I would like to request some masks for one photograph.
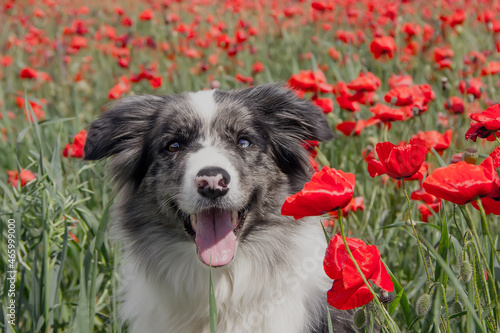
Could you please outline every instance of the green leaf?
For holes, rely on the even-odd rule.
[[[398,294],[397,295],[401,294],[400,300],[397,302],[402,304],[401,305],[401,306],[406,323],[409,326],[411,326],[412,320],[412,313],[408,298],[403,288],[390,269],[384,263],[393,283],[394,283],[395,289]],[[388,314],[392,314],[391,310]],[[395,300],[393,303],[397,300],[395,298]],[[391,306],[392,308],[392,303]]]

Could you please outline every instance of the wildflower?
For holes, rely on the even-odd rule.
[[[83,158],[84,154],[84,146],[86,141],[87,135],[85,128],[75,135],[75,136],[72,144],[67,143],[62,153],[64,157],[68,157]]]
[[[319,215],[342,208],[348,205],[352,199],[355,181],[355,174],[348,173],[325,166],[321,171],[313,174],[310,182],[306,183],[301,191],[287,198],[281,209],[281,215],[294,216],[295,219],[299,219],[305,216],[312,216]]]
[[[329,277],[334,280],[332,288],[328,292],[328,303],[334,307],[341,310],[349,310],[366,304],[373,299],[373,295],[365,284],[363,280],[349,256],[341,236],[337,234],[330,239],[324,260],[324,270]],[[365,278],[371,281],[379,287],[389,292],[394,291],[394,286],[388,273],[384,265],[380,259],[380,253],[376,246],[367,244],[361,240],[354,238],[347,238],[347,244],[353,255]]]
[[[7,182],[12,184],[16,188],[20,179],[20,186],[22,187],[24,186],[31,181],[35,179],[36,179],[36,177],[30,170],[22,169],[21,168],[21,172],[11,170],[7,170],[8,177],[8,181]]]
[[[371,177],[386,174],[392,178],[397,179],[408,178],[416,174],[420,169],[426,157],[427,149],[425,146],[418,144],[410,144],[397,146],[389,142],[385,142],[376,144],[376,150],[380,161],[374,160],[369,161],[368,170]]]
[[[390,36],[386,36],[382,37],[379,37],[374,39],[370,44],[370,50],[373,55],[374,55],[375,59],[379,59],[381,56],[386,55],[390,58],[392,59],[393,57],[393,53],[396,49],[396,44],[395,46],[394,38]]]
[[[479,197],[483,197],[489,194],[492,188],[496,175],[493,165],[492,157],[487,157],[479,166],[467,163],[463,161],[444,167],[438,168],[427,178],[423,184],[423,188],[429,193],[439,198],[461,205],[465,204]]]
[[[426,132],[420,131],[415,135],[412,136],[410,143],[416,143],[424,145],[429,150],[433,148],[438,152],[442,151],[446,149],[450,146],[452,135],[452,129],[447,129],[444,135],[436,131],[428,131]]]

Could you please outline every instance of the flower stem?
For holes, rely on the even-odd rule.
[[[500,139],[496,134],[496,132],[493,132],[493,134],[497,142],[500,144]]]
[[[496,257],[498,263],[500,263],[500,257],[496,249],[489,229],[484,208],[480,199],[477,199],[477,202],[479,209],[481,217],[483,232],[485,232],[489,240],[492,250],[492,251]]]
[[[346,250],[350,258],[353,262],[359,274],[367,287],[374,297],[374,299],[377,304],[382,311],[388,322],[392,327],[391,331],[399,332],[399,330],[394,322],[392,318],[387,312],[387,311],[380,301],[377,294],[376,294],[371,285],[366,278],[364,274],[360,268],[349,247],[346,238],[342,218],[342,212],[340,208],[338,211],[338,216],[340,231]]]
[[[472,232],[473,237],[475,241],[475,246],[481,257],[477,259],[482,259],[486,268],[487,273],[492,281],[491,287],[495,304],[497,315],[497,317],[500,317],[500,304],[499,302],[495,284],[495,276],[492,272],[488,264],[488,260],[483,251],[481,245],[471,214],[468,208],[464,205],[459,205],[460,208],[468,225]],[[495,324],[496,327],[496,321]]]
[[[429,288],[431,287],[432,283],[427,264],[418,234],[411,216],[411,206],[410,199],[407,192],[406,185],[404,180],[403,178],[402,183],[404,192],[407,200],[408,208],[408,214],[411,226],[418,245],[425,269],[427,277]]]

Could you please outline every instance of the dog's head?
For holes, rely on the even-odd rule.
[[[310,102],[300,99],[291,91],[278,84],[267,84],[246,89],[230,91],[213,90],[167,96],[137,96],[122,99],[114,103],[90,126],[85,147],[85,160],[95,160],[114,155],[111,171],[118,187],[125,189],[125,199],[134,210],[145,209],[144,214],[137,214],[127,222],[131,237],[140,236],[137,226],[155,222],[144,221],[146,213],[184,238],[195,242],[200,260],[207,265],[224,266],[233,259],[238,242],[244,241],[245,235],[258,231],[259,225],[273,219],[272,214],[278,215],[284,198],[300,189],[310,176],[311,169],[306,151],[301,144],[306,140],[328,140],[334,136],[322,112]]]

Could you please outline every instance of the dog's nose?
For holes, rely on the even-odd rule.
[[[194,181],[197,188],[198,193],[203,196],[212,199],[225,195],[229,190],[228,185],[231,179],[229,173],[225,170],[219,167],[208,167],[200,170],[196,176]]]

